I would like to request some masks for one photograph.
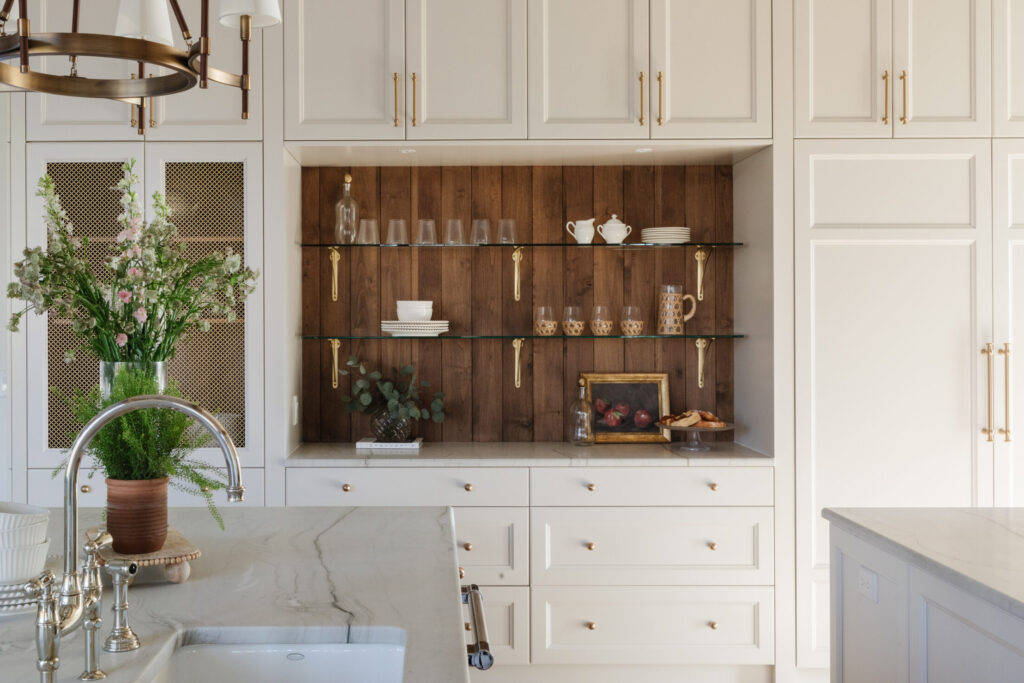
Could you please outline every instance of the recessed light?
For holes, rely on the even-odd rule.
[[[403,154],[411,154],[416,153],[417,150],[413,148],[404,148],[406,149],[402,149],[399,151]]]
[[[649,153],[653,151],[653,148],[647,147],[643,147],[639,148],[636,148],[635,152],[638,153]]]

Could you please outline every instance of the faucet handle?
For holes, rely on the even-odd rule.
[[[110,533],[105,530],[99,530],[92,536],[87,530],[86,535],[86,542],[84,546],[84,551],[88,554],[93,555],[97,553],[101,550],[112,545],[112,537]]]

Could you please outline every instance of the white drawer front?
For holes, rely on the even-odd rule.
[[[477,508],[456,508],[454,512],[458,559],[461,579],[464,584],[474,583],[480,585],[529,585],[529,508],[496,508],[482,507]]]
[[[774,657],[773,624],[773,589],[769,587],[607,587],[593,588],[546,587],[532,589],[531,612],[532,661],[536,663],[571,664],[772,664]]]
[[[627,508],[533,508],[532,513],[532,585],[769,585],[773,583],[772,508]]]
[[[286,504],[293,506],[529,506],[529,489],[528,470],[524,468],[294,468],[286,471]]]
[[[708,506],[724,505],[768,506],[773,504],[772,467],[675,467],[669,468],[569,467],[565,468],[536,468],[531,471],[532,504],[539,506]]]
[[[529,605],[530,599],[528,587],[480,586],[483,601],[485,617],[491,651],[495,658],[495,667],[529,664],[530,651],[529,642]],[[467,627],[466,634],[466,644],[473,642],[474,635]],[[468,624],[470,620],[468,606],[463,605],[464,620]]]
[[[45,507],[64,507],[64,476],[52,477],[50,470],[28,470],[27,486],[29,503]],[[228,503],[224,492],[214,492],[214,503],[219,506],[238,505],[261,507],[264,505],[264,472],[262,468],[242,468],[242,481],[245,488],[245,495],[242,503]],[[90,479],[86,470],[81,470],[79,474],[79,505],[83,507],[106,507],[106,486],[104,478],[98,473]],[[168,504],[172,507],[206,507],[205,499],[168,487]]]

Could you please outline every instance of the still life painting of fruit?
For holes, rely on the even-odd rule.
[[[663,442],[671,440],[668,434],[657,421],[659,416],[664,414],[668,407],[667,375],[663,373],[585,373],[581,375],[587,391],[587,396],[593,408],[592,424],[594,440],[598,442]]]

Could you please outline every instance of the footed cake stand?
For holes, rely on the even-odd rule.
[[[679,431],[686,432],[687,436],[687,440],[682,442],[676,442],[671,445],[672,450],[685,453],[691,453],[711,451],[712,447],[702,441],[701,433],[714,433],[732,431],[735,426],[733,423],[725,423],[725,426],[716,428],[708,427],[701,427],[689,426],[685,427],[662,425],[661,426],[672,431]]]

